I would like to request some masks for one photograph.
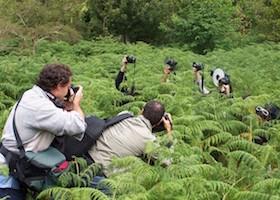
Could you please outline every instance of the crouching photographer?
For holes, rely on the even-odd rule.
[[[118,157],[135,156],[140,157],[145,154],[145,149],[147,142],[156,140],[156,136],[152,133],[165,130],[169,138],[172,139],[172,122],[171,115],[166,113],[165,110],[164,105],[158,101],[153,100],[148,102],[144,105],[143,109],[140,115],[136,116],[131,116],[105,129],[101,135],[96,142],[88,152],[92,160],[96,163],[100,164],[102,167],[104,175],[107,177],[111,175],[110,165],[113,158]]]
[[[55,183],[55,177],[58,176],[68,168],[68,164],[63,154],[51,146],[51,144],[56,136],[68,135],[79,139],[83,138],[86,125],[83,112],[80,106],[83,94],[81,86],[72,91],[74,94],[66,95],[71,92],[71,85],[72,73],[69,67],[63,64],[46,64],[40,73],[36,83],[33,87],[25,92],[13,108],[9,115],[3,130],[2,141],[0,152],[5,157],[5,161],[9,167],[10,177],[19,182],[21,189],[25,187],[36,191],[40,191],[45,187],[47,183]],[[64,104],[71,96],[71,107]],[[2,196],[0,191],[0,198]]]
[[[121,63],[121,67],[119,71],[115,80],[115,85],[116,89],[122,92],[123,94],[130,95],[134,96],[136,94],[135,89],[135,80],[134,82],[135,75],[136,57],[132,56],[133,55],[128,56],[126,54],[123,58]],[[127,70],[128,64],[130,64],[130,63],[134,64],[133,78],[133,82],[131,88],[129,89],[127,85],[127,76],[125,75]],[[122,83],[122,87],[121,85]]]
[[[218,68],[217,69],[211,70],[210,74],[213,80],[214,85],[217,87],[218,87],[219,93],[220,93],[224,96],[229,97],[233,97],[232,95],[233,91],[231,83],[230,76],[223,71],[222,69]]]
[[[256,106],[255,111],[258,117],[264,122],[273,121],[271,120],[276,120],[280,119],[280,108],[276,105],[272,103],[268,103],[263,106]],[[258,144],[263,144],[267,142],[268,140],[269,139],[263,136],[257,136],[254,138],[254,142]]]
[[[272,103],[268,103],[270,104],[266,104],[262,107],[263,106],[256,106],[255,111],[258,116],[264,121],[266,121],[275,120],[280,118],[280,108],[276,105]]]
[[[167,82],[168,80],[169,75],[170,75],[173,71],[175,75],[175,70],[177,65],[177,61],[173,59],[169,58],[167,60],[166,58],[165,64],[163,70],[163,75],[161,79],[162,84],[163,82]]]

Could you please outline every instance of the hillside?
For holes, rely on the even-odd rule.
[[[159,152],[159,161],[152,167],[139,159],[131,158],[120,160],[115,163],[126,170],[108,180],[108,184],[114,188],[113,199],[266,199],[280,199],[279,188],[280,183],[279,158],[280,125],[276,122],[262,123],[255,113],[255,107],[270,102],[280,105],[279,91],[280,79],[279,65],[280,55],[280,44],[256,44],[228,51],[216,50],[204,56],[174,48],[157,48],[141,42],[127,45],[108,39],[91,42],[83,41],[74,45],[63,42],[52,43],[43,41],[38,45],[35,55],[18,55],[17,53],[1,56],[0,63],[0,126],[2,130],[10,109],[22,92],[31,87],[42,66],[47,63],[58,62],[70,65],[74,73],[74,84],[81,84],[84,88],[84,96],[82,107],[88,115],[94,114],[100,117],[108,117],[114,115],[123,110],[128,110],[137,115],[146,101],[153,99],[161,100],[173,117],[174,127],[174,139],[172,148],[162,147],[151,147],[147,149],[148,155],[152,152]],[[135,71],[132,63],[128,67],[128,86],[134,78],[139,95],[134,97],[123,95],[114,88],[114,79],[120,66],[121,59],[125,54],[137,56]],[[222,98],[213,84],[210,75],[210,70],[218,67],[223,69],[230,75],[233,86],[233,98]],[[207,96],[201,95],[193,81],[192,66],[193,61],[204,63],[205,67],[204,71],[206,86],[211,90],[211,94]],[[176,73],[171,75],[167,83],[160,83],[164,61],[168,56],[176,59],[178,63]],[[259,145],[253,142],[255,136],[266,136],[270,141],[265,145]],[[167,159],[172,160],[172,164],[166,168],[161,167],[160,161]],[[168,140],[163,136],[159,136],[161,144],[165,144]],[[122,101],[128,102],[120,107]]]

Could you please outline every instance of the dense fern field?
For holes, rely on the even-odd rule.
[[[152,167],[147,161],[131,157],[115,160],[113,164],[122,170],[102,183],[111,189],[112,194],[107,196],[97,190],[88,187],[88,182],[98,170],[98,166],[82,167],[80,171],[74,170],[61,179],[59,186],[45,190],[39,195],[37,199],[48,199],[51,194],[56,199],[147,199],[151,199],[233,200],[243,199],[250,200],[275,200],[280,199],[280,125],[277,121],[265,122],[261,121],[255,113],[255,107],[270,102],[280,105],[280,74],[279,70],[280,44],[255,44],[242,48],[237,48],[230,51],[218,50],[203,56],[171,47],[157,48],[144,43],[130,44],[126,45],[110,39],[104,39],[91,42],[83,41],[72,46],[64,42],[51,43],[43,41],[38,45],[35,55],[13,52],[7,55],[2,55],[0,61],[0,129],[2,129],[10,109],[22,92],[31,87],[42,66],[47,63],[59,62],[70,65],[74,73],[74,84],[81,84],[84,88],[84,98],[81,105],[88,116],[93,114],[102,117],[108,117],[114,115],[123,110],[128,110],[138,114],[145,102],[152,99],[158,99],[164,103],[168,112],[172,114],[174,126],[173,135],[173,144],[171,148],[165,147],[168,140],[163,133],[158,135],[161,146],[147,145],[147,157],[156,152],[160,158]],[[137,56],[136,66],[128,65],[128,86],[135,80],[138,95],[134,97],[124,95],[115,89],[114,81],[120,66],[121,58],[126,54]],[[234,98],[221,97],[211,80],[210,70],[218,67],[224,69],[231,77]],[[204,63],[205,84],[212,92],[208,95],[203,97],[194,83],[191,64],[195,61]],[[160,83],[164,62],[167,57],[174,57],[178,63],[176,74],[171,74],[167,83]],[[253,142],[256,136],[264,136],[270,140],[264,145],[260,145]],[[168,160],[173,163],[167,167],[162,166],[163,160]],[[128,103],[121,105],[124,100]]]

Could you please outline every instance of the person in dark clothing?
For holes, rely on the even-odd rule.
[[[280,107],[273,103],[268,103],[263,106],[256,106],[255,111],[257,115],[261,120],[261,122],[266,122],[274,120],[279,120],[280,118]],[[264,136],[258,136],[258,135],[254,137],[254,142],[258,144],[262,145],[268,142],[269,138]]]
[[[127,83],[127,76],[125,74],[127,69],[128,63],[134,63],[135,65],[136,59],[136,58],[132,56],[124,56],[122,60],[121,67],[115,80],[115,85],[116,89],[117,89],[123,93],[127,95],[132,95],[133,97],[136,93],[135,92],[135,84],[133,81],[133,84],[130,89],[128,88]]]

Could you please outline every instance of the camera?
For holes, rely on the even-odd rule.
[[[154,127],[153,127],[152,131],[153,133],[158,132],[164,131],[165,130],[164,123],[162,120],[161,123],[158,125]],[[170,119],[171,118],[169,118],[167,113],[165,113],[163,117],[170,122],[172,128],[173,125]]]
[[[255,109],[257,115],[261,117],[263,119],[268,119],[270,114],[269,115],[269,111],[268,111],[264,108],[260,106],[257,106]]]
[[[177,63],[174,59],[170,59],[166,60],[165,64],[167,64],[170,68],[169,67],[170,71],[174,71],[176,67]]]
[[[134,55],[130,55],[126,57],[127,63],[135,63],[136,61],[136,57],[132,56]]]
[[[264,107],[258,106],[255,108],[256,114],[262,118],[263,119],[268,121],[270,120],[279,119],[280,117],[280,108],[274,104],[266,104]]]
[[[194,62],[193,62],[192,66],[194,69],[195,67],[197,71],[203,70],[204,69],[204,65],[201,63],[202,64]]]
[[[230,84],[230,80],[228,75],[224,76],[223,78],[219,79],[219,85],[229,85]]]
[[[73,98],[79,89],[79,87],[74,85],[71,85],[70,88],[69,88],[67,93],[65,97],[64,96],[65,101],[71,101],[69,102],[73,101]]]

